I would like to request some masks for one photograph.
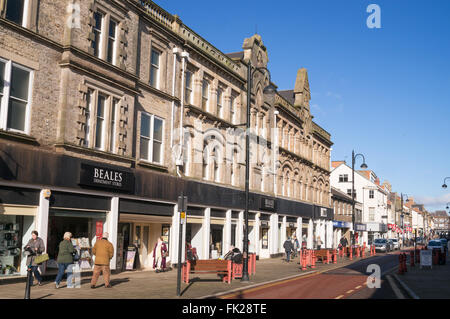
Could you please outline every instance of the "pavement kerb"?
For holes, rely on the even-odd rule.
[[[394,277],[400,284],[408,294],[411,298],[416,299],[420,299],[406,284],[395,274],[393,274]]]
[[[249,286],[237,288],[232,290],[215,294],[205,296],[196,298],[197,299],[204,299],[229,295],[233,295],[238,293],[238,292],[272,284],[279,284],[286,281],[289,281],[309,275],[316,275],[344,267],[352,264],[361,260],[369,259],[378,256],[374,255],[372,256],[367,256],[364,258],[356,259],[351,263],[347,265],[343,266],[342,265],[318,271],[320,270],[311,271],[278,279],[273,280],[256,284]]]

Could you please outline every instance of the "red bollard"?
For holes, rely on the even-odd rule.
[[[362,258],[365,258],[365,247],[366,249],[365,245],[365,243],[362,250]]]
[[[307,268],[307,262],[306,257],[307,259],[306,253],[303,253],[302,256],[302,271],[305,271]]]
[[[398,274],[401,275],[404,273],[403,270],[403,255],[401,254],[399,254],[399,265]]]
[[[353,260],[353,253],[352,255],[353,251],[353,247],[348,248],[350,249],[350,260]]]
[[[411,251],[410,254],[410,266],[413,267],[415,266],[414,259],[415,259],[414,256],[414,251]]]
[[[316,251],[312,250],[311,259],[311,268],[314,269],[317,267],[315,265],[316,261],[315,252]]]
[[[356,249],[356,257],[360,257],[360,248],[359,245]]]
[[[337,264],[337,251],[338,250],[334,249],[333,254],[334,255],[333,258],[333,263],[336,264]]]
[[[403,271],[406,272],[407,272],[407,257],[406,253],[403,253],[404,257],[403,258]]]

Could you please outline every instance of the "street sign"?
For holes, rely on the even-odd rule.
[[[178,212],[186,212],[187,210],[187,196],[179,196],[178,199]]]
[[[180,215],[181,224],[184,224],[186,219],[186,214],[185,212],[181,212]]]

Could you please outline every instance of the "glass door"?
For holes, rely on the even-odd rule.
[[[139,259],[138,258],[139,263],[137,266],[138,269],[143,268],[150,268],[151,266],[149,259],[149,253],[152,249],[149,249],[149,233],[150,229],[148,224],[134,224],[134,243],[138,249]]]

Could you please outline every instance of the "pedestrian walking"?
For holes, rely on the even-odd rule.
[[[296,236],[297,235],[294,235],[292,240],[294,248],[293,253],[294,251],[294,257],[297,257],[297,252],[301,251],[300,250],[300,245],[299,241]]]
[[[320,237],[321,236],[318,236],[316,241],[317,245],[317,249],[320,250],[323,243]]]
[[[292,251],[294,248],[292,243],[289,237],[284,243],[283,246],[284,250],[285,248],[286,258],[286,262],[289,262],[290,260],[290,255]]]
[[[33,286],[33,273],[40,287],[42,284],[42,278],[38,270],[38,266],[35,262],[35,257],[41,255],[45,250],[45,246],[44,242],[38,235],[38,231],[32,231],[32,238],[28,242],[24,249],[24,250],[28,252],[28,256],[26,262],[27,266],[31,264],[30,286]]]
[[[110,261],[114,254],[114,248],[112,244],[108,240],[109,235],[106,231],[103,235],[101,240],[97,240],[92,250],[93,255],[95,255],[95,262],[93,274],[91,281],[91,287],[92,289],[96,288],[96,284],[101,272],[103,274],[103,278],[105,282],[105,288],[111,288],[110,281],[110,277],[111,273],[110,268]]]
[[[73,272],[73,254],[76,253],[76,250],[72,244],[71,240],[72,236],[72,233],[66,232],[63,237],[63,241],[60,242],[59,247],[57,260],[58,266],[58,272],[57,276],[55,280],[55,287],[58,288],[61,282],[65,272],[67,269],[67,288],[73,288],[72,280]]]
[[[155,245],[153,253],[153,269],[154,267],[156,273],[163,272],[166,267],[166,258],[168,254],[168,251],[166,243],[164,242],[162,237],[160,237]]]

